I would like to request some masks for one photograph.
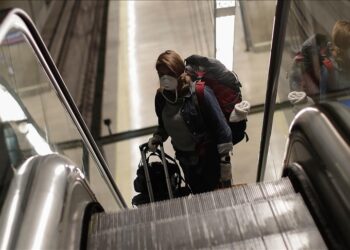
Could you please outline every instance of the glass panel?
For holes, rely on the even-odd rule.
[[[262,1],[251,1],[238,1],[239,4],[236,8],[234,40],[233,63],[233,69],[237,74],[242,84],[242,89],[243,98],[251,103],[252,106],[256,105],[260,105],[265,102],[266,86],[268,73],[271,44],[272,29],[276,5],[276,0]]]
[[[23,155],[23,160],[31,156],[38,154],[45,154],[59,151],[56,145],[61,142],[80,138],[79,134],[68,114],[64,109],[57,96],[56,92],[50,86],[50,81],[45,72],[34,55],[32,49],[23,34],[19,31],[12,31],[1,45],[0,55],[2,59],[0,70],[1,78],[0,94],[7,97],[2,99],[2,103],[3,109],[0,115],[2,122],[8,124],[13,130],[17,137],[19,143],[20,151]],[[82,158],[76,156],[73,160],[83,170]],[[6,110],[11,112],[7,112],[12,116],[7,115]]]
[[[33,50],[25,35],[19,30],[12,29],[8,34],[0,46],[0,130],[0,139],[1,149],[0,153],[1,163],[0,169],[5,172],[0,177],[0,186],[5,188],[15,169],[28,158],[35,155],[43,155],[56,152],[67,156],[87,175],[92,168],[94,176],[91,187],[99,200],[106,210],[114,210],[119,209],[111,198],[111,194],[97,169],[97,163],[92,154],[82,148],[83,140],[76,126],[52,85],[51,81]]]
[[[133,182],[136,177],[137,168],[141,160],[141,154],[138,146],[148,141],[149,136],[144,136],[111,144],[103,146],[103,148],[107,161],[110,165],[117,166],[113,171],[113,176],[117,183],[120,191],[129,208],[133,206],[131,202],[133,197],[138,194],[134,190]],[[171,156],[174,156],[174,152],[169,142],[167,141],[164,146],[165,148],[165,152]]]
[[[338,101],[349,106],[350,82],[350,22],[338,20],[350,20],[350,15],[348,11],[350,4],[348,1],[292,1],[287,25],[286,38],[279,78],[279,83],[276,102],[284,109],[275,112],[266,170],[265,174],[267,179],[272,179],[279,178],[281,174],[284,148],[276,146],[287,138],[288,132],[288,128],[296,114],[303,108],[316,103],[327,101]]]

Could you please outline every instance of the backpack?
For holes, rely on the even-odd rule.
[[[321,94],[324,94],[326,91],[334,81],[334,67],[331,58],[330,42],[327,36],[322,34],[315,34],[308,38],[302,45],[300,51],[298,51],[293,59],[293,62],[290,74],[289,81],[291,91],[302,91],[311,97],[316,97]]]
[[[186,73],[190,75],[193,81],[196,81],[195,89],[199,105],[200,107],[204,97],[204,86],[210,87],[213,91],[217,99],[221,109],[232,132],[232,142],[234,146],[245,137],[247,142],[249,139],[246,133],[247,119],[235,123],[229,122],[229,118],[236,104],[242,102],[242,96],[240,88],[242,87],[237,75],[233,72],[228,70],[219,60],[198,55],[192,55],[185,59]]]

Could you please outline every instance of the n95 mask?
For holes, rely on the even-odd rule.
[[[177,88],[177,79],[174,77],[167,75],[162,75],[164,76],[160,77],[160,87],[166,90],[176,90]]]
[[[177,88],[178,83],[176,78],[168,75],[162,75],[164,76],[160,77],[160,82],[161,92],[163,96],[168,102],[173,103],[173,104],[177,102],[178,97]]]

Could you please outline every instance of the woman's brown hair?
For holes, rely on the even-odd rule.
[[[185,65],[182,59],[179,54],[174,51],[170,50],[166,50],[166,51],[160,54],[156,62],[156,66],[157,72],[163,66],[170,70],[175,77],[179,78],[182,73],[183,73],[185,69]]]

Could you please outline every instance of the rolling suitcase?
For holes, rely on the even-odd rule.
[[[146,143],[141,145],[140,146],[141,158],[142,160],[146,181],[148,193],[150,200],[150,202],[154,202],[154,195],[151,183],[151,181],[148,169],[149,166],[146,159],[146,150],[148,150],[148,144]],[[160,149],[162,162],[164,170],[166,184],[170,200],[171,199],[173,198],[173,194],[170,182],[169,174],[167,166],[167,162],[165,158],[164,149],[163,144],[160,144]]]
[[[141,193],[132,198],[132,204],[136,206],[147,203],[188,195],[190,193],[190,189],[183,178],[182,178],[180,169],[175,160],[164,152],[164,148],[162,144],[160,146],[155,152],[150,152],[148,148],[148,142],[139,146],[141,156],[141,160],[137,172],[137,176],[134,182],[134,187],[135,191]],[[154,156],[160,159],[160,162],[150,162],[150,157]],[[182,183],[185,183],[185,187],[181,187]]]

